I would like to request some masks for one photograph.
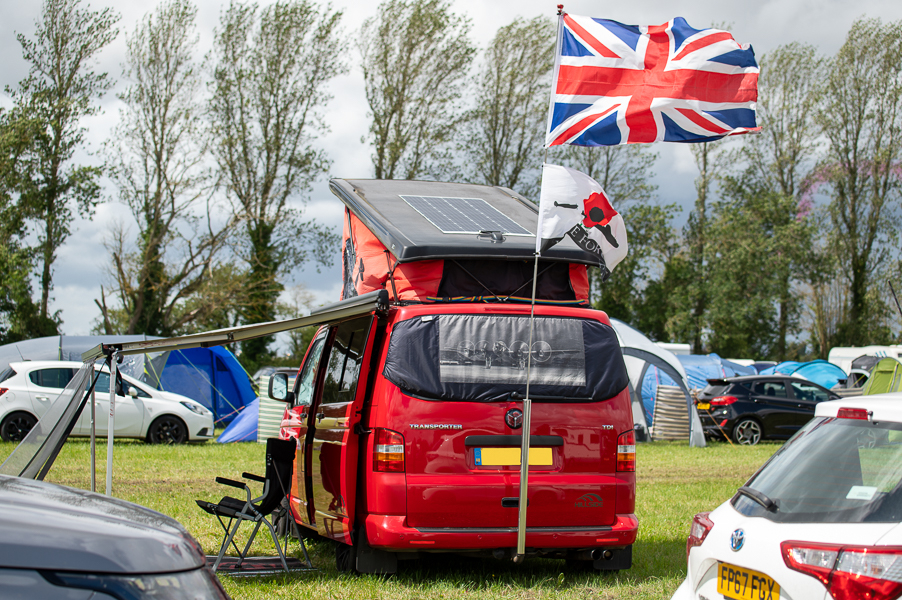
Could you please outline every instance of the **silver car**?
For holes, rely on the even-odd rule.
[[[200,546],[175,519],[135,504],[89,492],[29,479],[0,475],[0,530],[4,534],[0,546],[0,597],[7,600],[228,600],[228,595],[208,566]]]

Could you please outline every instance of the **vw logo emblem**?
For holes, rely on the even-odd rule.
[[[743,529],[740,528],[735,530],[732,534],[730,539],[731,549],[735,552],[739,551],[743,547],[744,543],[745,535]]]
[[[518,429],[522,426],[523,420],[523,414],[521,410],[515,408],[508,411],[505,416],[505,421],[509,428],[514,429]]]

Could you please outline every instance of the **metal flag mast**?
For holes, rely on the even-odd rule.
[[[538,249],[535,254],[529,326],[529,338],[527,350],[526,387],[523,403],[523,417],[520,462],[520,475],[518,509],[517,544],[516,554],[513,559],[515,563],[521,563],[525,557],[525,542],[528,501],[528,480],[531,422],[531,415],[532,411],[530,393],[532,351],[537,281],[539,258],[541,254]],[[557,67],[558,57],[560,53],[561,35],[561,23],[563,11],[563,4],[557,4],[558,23],[555,47],[555,67]],[[547,161],[547,144],[543,163]],[[536,236],[539,237],[542,232],[537,229]]]

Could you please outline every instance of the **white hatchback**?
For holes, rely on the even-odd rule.
[[[121,373],[121,381],[117,386],[115,417],[115,437],[139,438],[151,443],[176,443],[205,441],[212,438],[214,432],[213,413],[197,402],[184,396],[158,390]],[[5,441],[20,441],[44,414],[83,364],[79,362],[53,361],[26,361],[12,363],[0,375],[0,438]],[[95,418],[97,435],[107,435],[110,398],[110,377],[108,369],[98,366],[94,368],[100,371],[95,388]],[[71,432],[72,436],[89,436],[91,431],[90,409],[86,406]]]
[[[728,501],[711,512],[694,516],[687,545],[688,576],[673,596],[673,600],[712,600],[724,598],[739,600],[895,600],[902,596],[902,394],[897,393],[836,400],[817,405],[815,417],[792,438]]]

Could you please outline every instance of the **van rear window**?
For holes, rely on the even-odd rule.
[[[627,386],[628,378],[617,338],[612,328],[594,320],[554,317],[536,317],[531,344],[529,344],[529,317],[500,315],[430,315],[401,322],[394,326],[386,358],[384,376],[407,394],[426,399],[485,402],[509,400],[512,393],[525,394],[527,364],[530,360],[530,394],[535,401],[580,402],[600,401],[613,397]]]

